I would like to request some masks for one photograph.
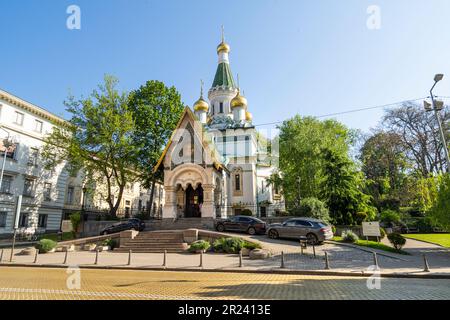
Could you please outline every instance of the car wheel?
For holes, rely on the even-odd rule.
[[[278,232],[275,230],[270,230],[268,234],[269,238],[273,239],[277,239],[279,236]]]
[[[222,232],[226,229],[225,228],[223,224],[218,224],[216,228],[217,231]]]
[[[311,233],[310,233],[306,235],[308,244],[318,244],[318,238],[315,234]]]
[[[251,235],[255,235],[256,233],[256,229],[254,227],[250,227],[247,231],[248,234]]]

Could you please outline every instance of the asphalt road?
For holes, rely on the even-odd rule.
[[[278,299],[297,300],[320,299],[334,300],[361,299],[381,300],[388,299],[450,299],[450,280],[394,279],[384,278],[380,280],[380,289],[368,289],[366,278],[337,277],[329,276],[309,276],[270,274],[190,272],[114,270],[68,269],[0,267],[0,299],[86,300],[121,299],[155,300],[164,299],[186,300],[209,299]],[[376,279],[372,279],[371,284],[377,286]]]

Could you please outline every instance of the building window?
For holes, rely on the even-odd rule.
[[[38,228],[44,228],[44,230],[47,226],[48,216],[47,214],[40,214],[38,220]]]
[[[39,154],[39,150],[36,148],[31,148],[30,156],[28,161],[28,165],[33,166],[37,166],[38,158]]]
[[[6,226],[7,212],[0,212],[0,228],[5,228]]]
[[[235,177],[235,189],[236,191],[240,191],[241,189],[241,178],[240,174],[236,174]]]
[[[22,228],[27,228],[28,226],[29,214],[27,213],[21,213],[19,220],[19,227]]]
[[[52,184],[50,183],[45,183],[44,186],[44,199],[45,201],[49,201],[53,200],[51,198]]]
[[[6,148],[7,155],[6,153],[7,158],[14,159],[15,159],[16,155],[16,151],[18,146],[17,144],[10,144],[12,145],[7,145],[7,150]],[[1,148],[0,149],[1,153],[1,157],[5,156],[4,155],[5,150],[4,141],[0,141]]]
[[[43,122],[38,120],[35,120],[35,126],[34,131],[38,133],[42,133],[43,126]]]
[[[73,204],[74,192],[74,187],[68,187],[67,196],[67,198],[66,203],[69,204]]]
[[[24,118],[24,114],[17,111],[16,110],[15,115],[16,113],[15,124],[22,126],[23,124]]]
[[[11,176],[5,176],[7,175],[3,176],[2,184],[1,186],[0,193],[11,194],[11,187],[13,179],[13,177]]]
[[[223,111],[223,102],[221,102],[220,105],[220,113],[223,113],[224,109]]]
[[[23,196],[31,197],[33,196],[34,184],[34,180],[32,179],[26,178],[24,182],[24,185]]]
[[[260,213],[261,217],[267,217],[266,207],[261,207],[260,209]]]
[[[212,115],[214,115],[215,111],[215,106],[213,103],[212,108]]]

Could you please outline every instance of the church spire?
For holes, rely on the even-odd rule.
[[[231,70],[229,62],[229,57],[230,47],[225,41],[224,28],[222,25],[222,31],[221,42],[217,48],[217,53],[219,57],[218,66],[212,87],[213,88],[222,86],[227,87],[236,88],[236,87]]]

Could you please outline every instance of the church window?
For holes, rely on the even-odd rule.
[[[221,102],[220,105],[220,113],[223,113],[223,102]]]
[[[235,177],[235,189],[236,191],[240,191],[241,189],[241,178],[240,174],[236,174]]]
[[[215,106],[213,103],[212,108],[212,115],[214,115],[215,111]]]

